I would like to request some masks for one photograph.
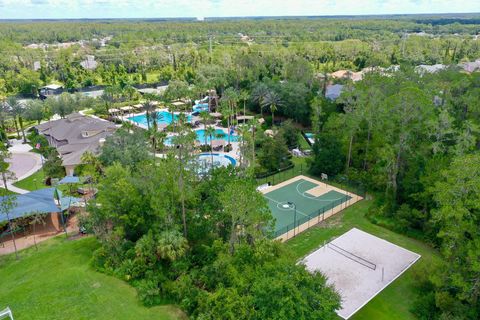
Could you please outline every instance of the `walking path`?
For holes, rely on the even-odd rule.
[[[7,186],[9,190],[20,194],[24,194],[30,191],[18,188],[13,185],[16,181],[19,181],[33,174],[39,170],[42,166],[42,162],[41,155],[31,152],[32,148],[29,144],[23,144],[21,140],[11,140],[12,145],[9,150],[11,154],[11,158],[6,161],[10,163],[9,170],[15,174],[15,179],[7,181]]]

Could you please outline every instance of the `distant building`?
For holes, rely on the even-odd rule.
[[[415,68],[415,72],[416,71],[421,74],[430,73],[434,73],[438,72],[447,68],[447,66],[442,64],[437,64],[433,65],[420,65]]]
[[[480,59],[475,60],[477,61],[471,62],[467,62],[459,64],[459,67],[463,69],[464,71],[469,73],[477,71],[480,71]]]
[[[95,57],[91,55],[87,55],[85,60],[81,61],[80,64],[84,69],[89,70],[95,70],[97,67],[99,62],[95,61]]]
[[[341,94],[343,92],[344,86],[344,85],[339,84],[335,84],[333,85],[329,85],[326,87],[325,96],[327,99],[332,100],[332,101],[337,99]]]
[[[63,166],[64,166],[68,175],[72,175],[76,166],[82,163],[81,158],[84,153],[88,151],[93,153],[97,153],[102,142],[107,137],[111,135],[116,131],[116,125],[108,121],[82,115],[78,113],[73,113],[65,118],[51,121],[36,126],[38,133],[45,136],[48,141],[50,146],[55,147],[61,157]]]
[[[37,71],[41,69],[41,65],[40,61],[35,61],[33,64],[33,70],[36,71]]]
[[[63,86],[56,84],[51,84],[40,88],[39,90],[40,96],[47,97],[49,96],[61,94],[63,91]]]
[[[363,72],[361,71],[357,72],[353,72],[349,70],[339,70],[330,74],[330,77],[334,79],[347,79],[351,80],[355,82],[357,81],[361,81],[363,78]]]

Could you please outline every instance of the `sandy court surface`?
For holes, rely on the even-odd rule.
[[[337,312],[340,317],[347,319],[361,308],[417,261],[421,256],[410,251],[358,229],[354,228],[310,254],[301,261],[311,271],[321,271],[327,278],[329,283],[335,286],[342,299],[342,307]]]

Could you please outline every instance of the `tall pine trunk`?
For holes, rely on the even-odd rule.
[[[351,159],[351,157],[352,149],[354,136],[353,133],[350,137],[349,148],[347,156],[346,167],[346,171],[347,173],[350,165]]]
[[[14,232],[13,225],[12,225],[8,211],[6,213],[7,219],[9,226],[11,235],[12,243],[13,241],[15,255],[17,260],[19,259]],[[5,173],[2,173],[2,178],[4,186],[4,190],[5,188],[7,195],[8,193],[7,179]]]

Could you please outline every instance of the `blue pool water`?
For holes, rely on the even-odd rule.
[[[221,140],[228,141],[228,134],[224,132],[224,131],[220,129],[216,129],[214,135],[213,140]],[[196,140],[198,140],[201,144],[205,144],[205,130],[203,129],[198,129],[200,130],[195,130],[197,136]],[[230,138],[230,142],[238,142],[239,140],[239,136],[231,134]],[[172,138],[174,137],[167,137],[165,141],[166,146],[167,145],[172,145]],[[207,136],[207,144],[211,143],[210,142],[210,138],[211,137]]]
[[[225,154],[213,153],[214,154],[206,153],[202,153],[197,156],[192,163],[194,170],[200,175],[204,175],[209,173],[212,168],[227,167],[230,165],[236,166],[236,160],[233,158]]]
[[[203,153],[198,155],[197,160],[209,166],[211,166],[212,159],[213,157],[213,162],[215,167],[221,166],[236,165],[236,160],[228,155],[215,153],[212,154],[208,153]]]
[[[228,134],[224,132],[224,131],[220,129],[215,129],[215,133],[213,136],[213,140],[221,140],[228,141]],[[205,142],[205,130],[203,129],[198,129],[200,130],[196,130],[197,138],[197,140],[202,144],[206,143]],[[230,137],[230,142],[237,142],[239,141],[239,137],[237,135],[231,134]],[[207,144],[210,143],[210,138],[211,137],[207,136]]]
[[[168,124],[172,123],[172,114],[166,111],[162,111],[157,113],[157,123],[160,124]],[[126,118],[140,125],[147,126],[147,121],[146,116],[147,115],[143,114],[141,115],[137,115],[132,117]],[[187,116],[187,120],[189,121],[191,120],[191,116]],[[178,115],[175,115],[175,119],[178,119]]]
[[[305,133],[305,135],[308,139],[309,138],[313,139],[314,138],[314,134],[312,133]]]

